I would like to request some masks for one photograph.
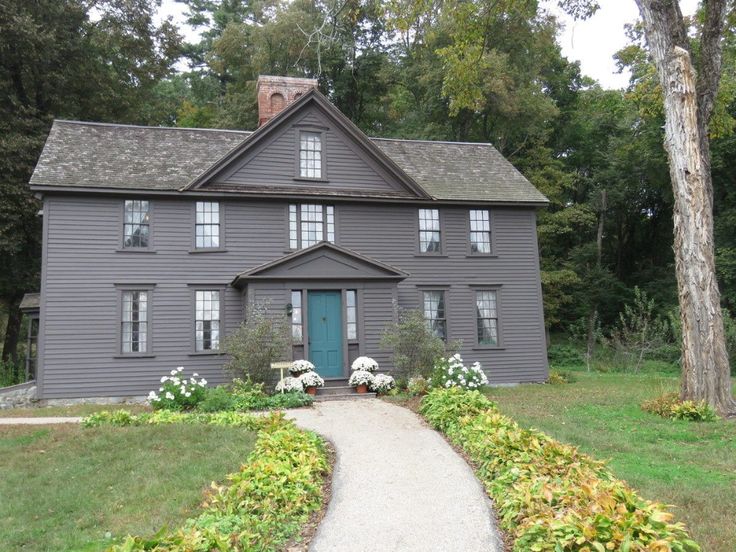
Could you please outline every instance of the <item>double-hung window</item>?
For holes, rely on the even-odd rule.
[[[195,217],[195,249],[215,249],[220,248],[220,206],[219,202],[197,201],[195,208],[196,213]]]
[[[220,291],[216,290],[195,290],[195,351],[200,352],[215,351],[219,350],[220,340]]]
[[[299,161],[299,174],[300,178],[316,179],[323,179],[322,165],[323,161],[322,154],[322,135],[320,132],[300,131],[300,138]]]
[[[334,206],[315,204],[290,204],[289,209],[289,249],[300,249],[312,246],[321,241],[335,242],[335,217]]]
[[[121,344],[121,352],[124,354],[139,354],[148,352],[149,348],[148,344],[149,340],[149,291],[145,290],[123,290],[122,295]]]
[[[438,337],[444,340],[447,340],[447,323],[445,303],[445,292],[442,290],[423,291],[423,307],[424,317],[430,330]]]
[[[498,321],[497,290],[476,290],[476,297],[477,335],[478,345],[497,346],[499,342],[498,333]]]
[[[123,247],[128,249],[143,248],[148,248],[150,237],[150,203],[146,200],[124,200]]]
[[[441,241],[440,218],[439,209],[419,209],[418,213],[419,219],[419,249],[420,253],[437,253],[441,252]]]
[[[471,254],[491,254],[491,239],[490,216],[489,210],[469,210],[469,225],[470,233],[469,235]]]

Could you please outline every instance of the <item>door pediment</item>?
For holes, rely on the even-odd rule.
[[[326,242],[321,242],[313,246],[290,254],[271,262],[241,273],[233,280],[232,285],[239,286],[249,281],[258,280],[371,280],[377,279],[388,280],[403,280],[408,274],[396,268],[348,249]]]

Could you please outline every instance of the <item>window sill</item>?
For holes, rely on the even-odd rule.
[[[191,352],[187,355],[191,357],[208,356],[221,356],[225,354],[224,352],[217,350],[219,351],[205,351]]]
[[[190,254],[213,253],[220,253],[227,252],[227,248],[202,248],[198,249],[192,249],[187,252]]]
[[[155,358],[156,355],[150,354],[144,353],[146,354],[121,354],[112,356],[115,359],[146,359]]]
[[[473,347],[472,346],[472,350],[505,350],[506,348],[502,346],[482,345],[477,345]]]
[[[498,255],[492,254],[484,254],[478,253],[476,254],[468,254],[467,253],[466,258],[498,258]]]
[[[155,249],[145,248],[117,248],[115,251],[118,253],[142,254],[154,254],[158,252]]]
[[[331,182],[327,179],[319,178],[313,178],[294,176],[293,180],[301,182],[323,183],[327,183]]]
[[[449,258],[449,255],[440,253],[417,253],[412,256],[420,258],[424,257],[435,258]]]

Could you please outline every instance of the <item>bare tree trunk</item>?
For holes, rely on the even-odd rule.
[[[713,197],[708,139],[708,123],[719,81],[721,52],[720,45],[725,16],[725,0],[706,1],[706,17],[700,48],[711,57],[701,66],[700,89],[690,54],[686,30],[677,0],[636,0],[644,22],[649,50],[658,70],[663,91],[665,118],[665,148],[668,154],[674,198],[674,245],[682,330],[682,367],[681,398],[709,402],[722,416],[736,415],[736,402],[732,396],[729,363],[726,347],[719,291],[715,273],[713,229]]]
[[[597,307],[597,303],[594,303],[589,314],[587,333],[586,364],[587,370],[590,371],[591,365],[591,361],[594,351],[596,338],[595,334],[596,324],[598,316]],[[598,224],[596,244],[597,244],[597,253],[596,265],[599,270],[602,265],[602,246],[605,217],[605,213],[607,206],[607,194],[606,190],[601,190],[601,204]]]

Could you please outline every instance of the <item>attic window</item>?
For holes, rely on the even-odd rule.
[[[299,176],[302,178],[317,179],[322,179],[322,134],[318,132],[301,131],[300,136],[299,165]]]

